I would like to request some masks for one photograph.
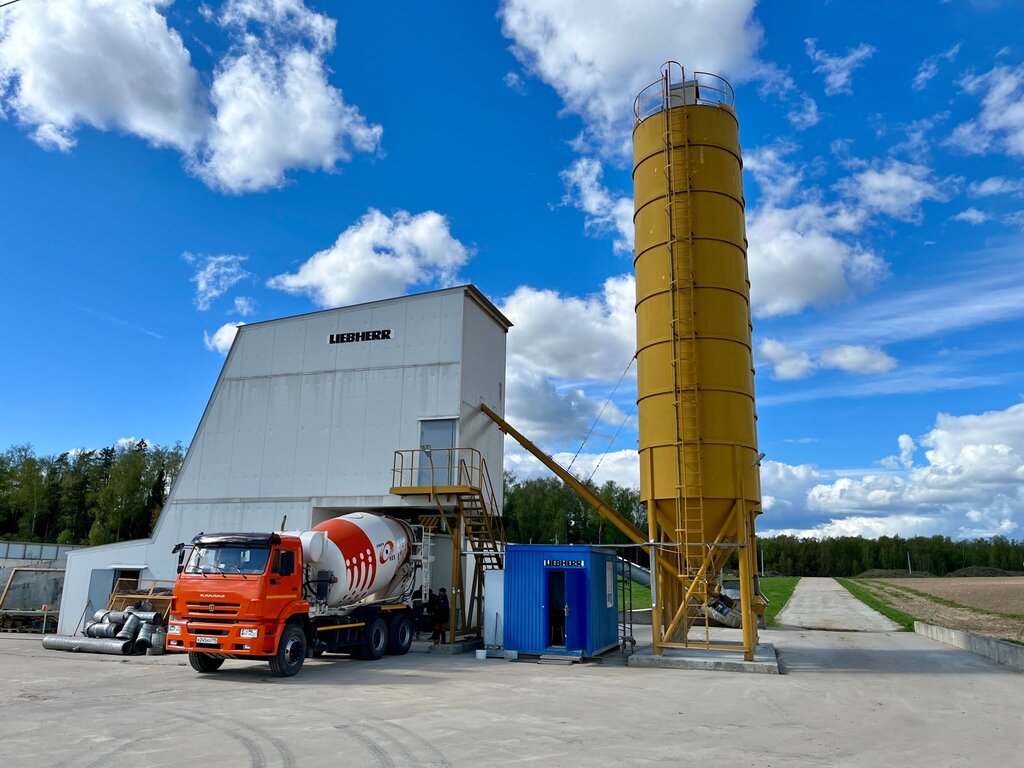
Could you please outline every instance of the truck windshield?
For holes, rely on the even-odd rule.
[[[200,546],[194,548],[184,572],[191,574],[211,574],[209,573],[255,575],[263,573],[269,560],[270,549],[266,548],[235,545]]]

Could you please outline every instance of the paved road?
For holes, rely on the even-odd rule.
[[[197,675],[180,656],[122,658],[42,650],[39,637],[0,635],[0,764],[5,768],[56,766],[71,768],[216,766],[220,768],[316,768],[320,766],[472,768],[529,765],[558,767],[704,765],[767,767],[920,768],[1019,765],[1024,677],[978,657],[910,633],[829,632],[773,628],[761,636],[777,648],[786,675],[770,675],[626,668],[613,657],[600,664],[557,666],[420,653],[365,663],[338,656],[309,661],[297,678],[271,679],[266,664],[230,661],[215,675]]]
[[[873,632],[884,632],[899,631],[899,626],[855,598],[832,578],[805,578],[799,581],[791,598],[777,618],[777,622],[781,625],[813,629],[839,630]]]

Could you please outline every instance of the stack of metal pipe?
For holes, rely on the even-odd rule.
[[[42,641],[43,647],[49,649],[121,655],[149,652],[152,656],[163,652],[166,635],[162,625],[162,616],[146,603],[119,611],[100,610],[96,612],[84,629],[84,637],[52,635],[45,636]]]

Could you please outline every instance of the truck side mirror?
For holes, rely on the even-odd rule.
[[[290,576],[294,573],[295,567],[295,553],[292,551],[279,551],[277,571],[279,576],[284,577]]]
[[[183,542],[175,545],[172,550],[172,554],[178,554],[178,560],[176,572],[179,574],[183,572],[184,568],[183,564],[185,553],[185,546]]]

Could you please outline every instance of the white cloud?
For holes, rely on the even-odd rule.
[[[626,152],[632,120],[632,101],[642,88],[658,78],[658,63],[685,56],[688,70],[704,70],[740,80],[755,73],[756,65],[754,54],[762,40],[762,30],[753,17],[755,0],[671,0],[665,3],[637,3],[626,0],[504,0],[499,11],[504,35],[513,41],[512,51],[527,70],[556,90],[568,112],[582,116],[592,137],[606,150]]]
[[[237,332],[237,328],[245,324],[244,322],[230,322],[224,324],[211,335],[204,331],[204,344],[207,349],[211,351],[215,351],[225,356],[230,349]]]
[[[165,14],[172,0],[80,0],[76,2],[25,2],[0,14],[0,115],[9,110],[41,146],[66,152],[74,148],[76,131],[82,126],[123,131],[156,146],[170,146],[182,152],[186,167],[213,188],[235,194],[282,185],[289,169],[333,169],[355,151],[373,152],[379,148],[382,129],[369,123],[356,107],[345,103],[339,90],[328,83],[324,59],[334,48],[335,21],[308,9],[301,0],[228,0],[217,22],[226,29],[232,47],[217,63],[208,92],[178,32],[169,27]]]
[[[571,473],[584,482],[591,477],[598,486],[608,481],[612,481],[621,486],[639,488],[639,458],[636,450],[623,450],[611,451],[606,454],[594,453],[580,453],[573,462],[574,453],[562,452],[555,453],[552,458],[563,467],[568,467],[572,461]],[[521,480],[534,478],[553,477],[553,473],[511,439],[507,439],[505,446],[505,467]]]
[[[615,381],[635,353],[635,284],[632,274],[606,279],[601,293],[585,297],[563,296],[554,291],[521,286],[500,304],[501,311],[514,323],[515,329],[508,335],[508,370],[538,371],[561,380],[575,381],[586,380]]]
[[[865,211],[883,214],[902,221],[918,223],[924,218],[920,206],[926,200],[945,201],[950,198],[944,190],[954,186],[955,180],[945,179],[940,186],[930,182],[931,169],[923,165],[906,163],[894,160],[889,160],[884,163],[880,163],[840,181],[836,186],[844,194],[854,199]]]
[[[207,311],[214,301],[238,283],[253,276],[242,267],[248,256],[226,254],[211,256],[204,256],[185,253],[181,256],[189,263],[196,265],[196,272],[190,280],[196,285],[196,294],[194,302],[200,311]]]
[[[927,57],[922,62],[912,82],[912,86],[914,90],[923,90],[927,85],[938,73],[940,62],[944,60],[948,62],[953,62],[960,50],[962,43],[958,42],[949,49],[944,52]]]
[[[990,220],[991,217],[986,213],[973,207],[969,207],[953,216],[952,220],[966,222],[973,225],[978,225]]]
[[[542,371],[509,368],[507,375],[506,416],[510,423],[533,440],[564,446],[569,443],[579,444],[593,424],[594,430],[590,441],[605,445],[625,419],[625,415],[614,402],[605,404],[604,399],[590,397],[579,384],[558,384]]]
[[[603,171],[601,162],[593,158],[579,158],[567,169],[561,172],[561,177],[567,188],[562,204],[571,204],[586,214],[586,227],[599,233],[612,232],[616,235],[613,246],[616,252],[630,252],[633,248],[634,231],[633,218],[633,200],[629,197],[614,197],[601,182]]]
[[[332,246],[313,255],[294,273],[281,274],[268,280],[269,287],[295,294],[306,294],[322,307],[340,306],[402,294],[411,287],[435,285],[446,286],[454,283],[458,271],[470,258],[472,251],[451,235],[447,218],[433,210],[414,215],[400,210],[390,217],[371,208],[361,219],[343,232]]]
[[[890,471],[824,470],[806,466],[796,467],[764,461],[762,475],[766,514],[759,526],[763,536],[784,533],[801,536],[905,536],[938,534],[961,538],[995,535],[1018,536],[1024,521],[1024,403],[1002,410],[962,416],[938,414],[934,427],[916,443],[907,433],[898,436],[899,455],[887,457],[880,463]],[[914,464],[918,445],[925,448],[924,463]]]
[[[964,416],[938,415],[934,428],[919,440],[925,451],[926,465],[912,465],[913,445],[907,436],[901,436],[901,463],[907,470],[899,474],[869,474],[857,479],[841,478],[832,483],[816,485],[808,494],[808,508],[834,515],[833,526],[846,517],[844,524],[869,535],[879,535],[875,530],[894,524],[904,536],[908,526],[926,525],[929,531],[958,536],[1013,534],[1024,521],[1024,411],[1024,404],[1017,404],[1004,410]]]
[[[814,99],[805,94],[800,97],[801,102],[799,108],[794,109],[787,113],[787,118],[796,130],[801,131],[812,127],[816,125],[821,121],[822,117],[818,110],[817,104]]]
[[[991,177],[980,182],[972,182],[969,186],[968,191],[971,196],[978,197],[985,197],[1008,194],[1013,195],[1019,195],[1024,192],[1024,179],[1010,179],[1003,177]]]
[[[758,524],[759,528],[772,525],[777,518],[784,516],[785,524],[793,524],[794,519],[800,519],[806,515],[806,492],[822,481],[823,474],[813,465],[792,465],[767,459],[761,463],[760,473],[762,492],[762,506],[765,514]]]
[[[758,318],[795,314],[810,306],[822,306],[847,301],[853,297],[856,291],[872,287],[888,273],[885,262],[871,251],[856,243],[849,242],[844,238],[862,227],[862,213],[843,205],[806,202],[790,208],[777,207],[771,204],[748,213],[749,264],[752,310]]]
[[[977,118],[958,125],[947,142],[970,154],[981,154],[991,151],[1000,151],[1015,157],[1024,157],[1024,64],[1015,68],[999,66],[985,74],[966,77],[961,83],[967,94],[982,94],[980,112]]]
[[[807,54],[815,64],[814,72],[823,74],[825,79],[825,93],[830,96],[842,93],[848,94],[852,93],[851,85],[853,72],[864,64],[875,53],[875,49],[872,45],[862,44],[855,48],[849,50],[845,56],[832,56],[817,48],[817,40],[809,37],[805,42]]]
[[[194,164],[195,171],[211,186],[233,194],[282,185],[289,168],[333,170],[338,162],[350,159],[352,150],[372,152],[378,149],[383,128],[369,124],[357,108],[344,102],[341,91],[329,84],[324,57],[333,50],[335,21],[307,9],[301,0],[231,0],[222,14],[221,25],[240,38],[233,51],[221,61],[215,72],[210,95],[215,112],[203,157]]]
[[[234,300],[234,312],[243,317],[248,317],[255,313],[256,309],[256,302],[250,297],[236,297]]]
[[[824,350],[819,357],[819,364],[825,368],[839,369],[849,373],[866,374],[876,374],[887,373],[896,368],[898,362],[880,349],[859,345],[842,345]]]
[[[806,352],[788,347],[780,341],[773,339],[764,339],[758,346],[758,355],[773,367],[772,379],[781,380],[797,380],[805,378],[813,374],[817,367]]]
[[[101,130],[118,130],[141,137],[153,145],[174,147],[187,153],[202,137],[205,121],[199,78],[179,34],[169,27],[161,11],[171,0],[78,0],[74,2],[23,2],[0,13],[0,114],[6,105],[22,124],[33,130],[32,138],[44,147],[68,151],[75,145],[75,133],[83,124]]]
[[[509,71],[504,75],[503,80],[505,85],[517,93],[521,94],[521,95],[526,93],[525,83],[524,83],[522,78],[517,72]]]

